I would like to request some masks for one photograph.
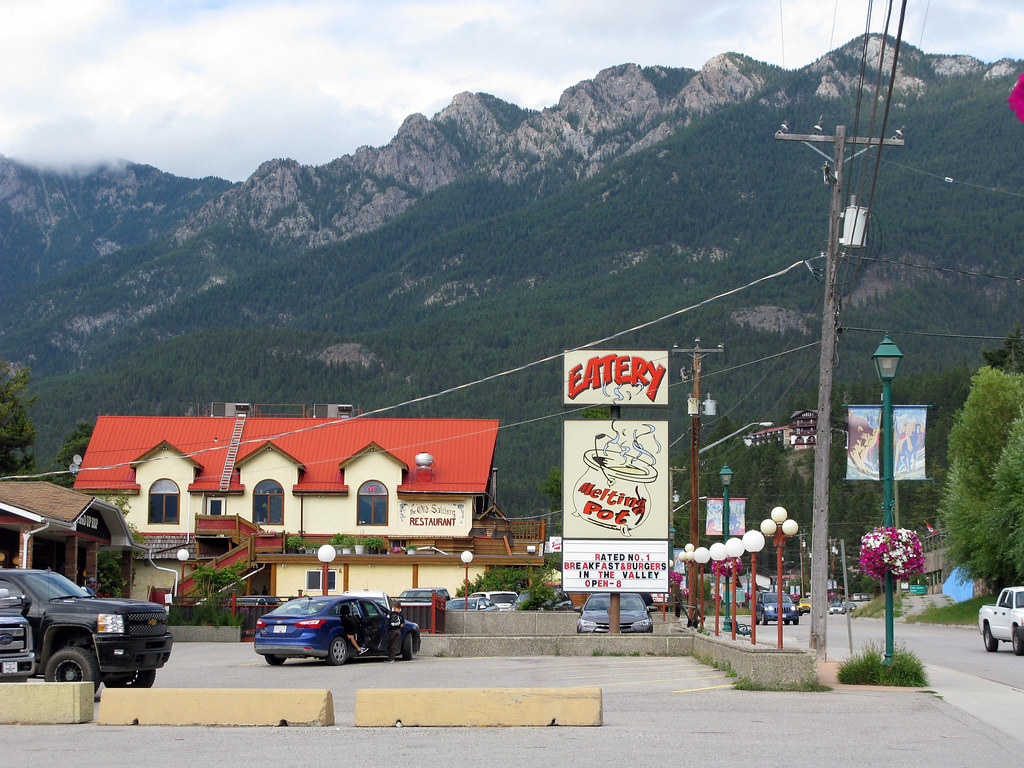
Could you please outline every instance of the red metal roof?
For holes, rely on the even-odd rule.
[[[335,419],[246,417],[235,465],[269,442],[305,468],[294,492],[347,492],[342,463],[373,444],[405,464],[408,471],[400,489],[407,492],[446,493],[484,493],[488,484],[498,425],[498,420],[474,419],[385,419],[365,418]],[[231,417],[181,417],[99,416],[74,487],[79,490],[138,489],[133,464],[165,441],[201,467],[189,490],[217,490],[236,420]],[[435,458],[431,472],[418,471],[414,456],[425,451]],[[232,490],[241,490],[236,472],[232,480]]]

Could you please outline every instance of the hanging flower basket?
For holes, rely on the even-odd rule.
[[[727,557],[721,561],[712,561],[712,574],[717,577],[721,575],[728,579],[735,573],[737,576],[744,572],[743,563],[740,558],[735,558]]]
[[[924,572],[925,564],[920,542],[916,532],[907,529],[891,527],[877,527],[862,537],[859,563],[862,571],[875,580],[880,581],[884,580],[885,574],[891,572],[894,579],[900,579]]]

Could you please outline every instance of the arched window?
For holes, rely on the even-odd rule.
[[[149,508],[148,523],[153,524],[177,524],[179,520],[179,491],[177,486],[173,481],[166,479],[157,480],[151,487],[149,494]]]
[[[386,487],[378,481],[369,481],[360,486],[358,494],[357,525],[387,525],[388,519],[388,495]]]
[[[257,484],[254,490],[253,513],[253,522],[258,524],[277,525],[283,525],[283,491],[281,485],[272,480],[265,480]]]

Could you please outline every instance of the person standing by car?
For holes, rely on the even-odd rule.
[[[96,597],[98,588],[98,580],[94,577],[88,577],[85,584],[85,589],[90,596]]]
[[[393,663],[400,652],[402,629],[404,622],[404,618],[401,612],[401,604],[396,602],[393,606],[393,610],[389,615],[388,638],[388,662]]]

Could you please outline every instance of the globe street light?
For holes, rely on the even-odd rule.
[[[751,591],[750,589],[752,611],[751,616],[751,643],[753,646],[756,642],[756,600],[757,589],[756,578],[756,556],[763,548],[765,544],[765,537],[759,530],[749,530],[742,536],[742,543],[745,550],[751,553]]]
[[[322,592],[323,596],[328,596],[328,572],[329,564],[334,561],[337,554],[336,550],[331,544],[324,544],[317,550],[317,556],[322,564]]]
[[[732,616],[731,625],[731,639],[736,640],[736,606],[737,574],[741,557],[745,551],[741,539],[735,537],[731,537],[725,543],[725,549],[727,557],[730,561],[731,567],[731,573],[729,577],[729,600],[731,604],[731,612]],[[729,621],[728,617],[729,605],[727,602],[727,621]]]
[[[783,648],[783,610],[782,587],[782,548],[784,544],[785,536],[791,536],[796,534],[799,527],[796,521],[788,516],[787,509],[777,505],[770,513],[770,517],[762,521],[759,528],[765,536],[772,536],[774,545],[776,549],[777,567],[777,610],[778,648]]]
[[[465,567],[465,588],[464,611],[468,610],[469,590],[469,575],[468,577],[469,566],[474,557],[473,552],[466,550],[461,553],[461,559]]]
[[[710,550],[705,547],[697,547],[693,553],[693,558],[699,567],[700,595],[700,604],[699,611],[700,617],[699,621],[701,631],[704,627],[704,565],[711,559]]]
[[[884,498],[883,507],[883,526],[893,527],[893,509],[894,505],[893,482],[893,408],[891,400],[891,382],[896,377],[903,355],[887,333],[872,357],[875,365],[877,374],[883,385],[882,422],[882,431],[881,436],[883,464],[882,470]],[[887,571],[884,578],[886,646],[883,663],[886,667],[891,664],[893,653],[893,597],[894,585],[891,571]]]
[[[726,556],[725,549],[725,545],[721,542],[714,542],[709,549],[710,558],[720,565],[716,568],[715,583],[715,635],[719,635],[719,622],[721,602],[721,592],[719,584],[722,570],[721,565]]]
[[[177,551],[176,556],[181,564],[181,580],[179,584],[179,598],[184,589],[185,569],[185,562],[189,559],[190,555],[189,550],[185,548],[182,548]]]

